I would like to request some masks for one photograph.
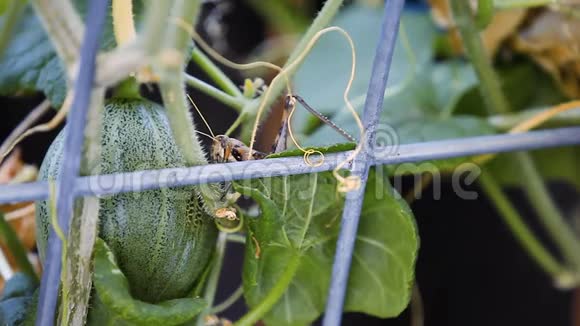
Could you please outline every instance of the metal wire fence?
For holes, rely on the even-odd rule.
[[[107,9],[107,1],[91,1],[80,59],[81,63],[75,88],[73,104],[66,129],[63,173],[57,183],[57,197],[58,221],[66,234],[72,212],[72,203],[77,196],[98,196],[160,188],[210,183],[243,179],[313,173],[331,170],[352,153],[348,151],[329,154],[320,166],[309,166],[299,157],[270,159],[267,163],[257,165],[252,161],[181,168],[176,168],[84,177],[79,177],[80,160],[89,99],[94,76],[96,54]],[[347,193],[333,269],[323,325],[332,326],[340,324],[350,265],[366,181],[370,166],[435,160],[446,158],[580,144],[580,126],[507,135],[496,135],[401,145],[395,151],[367,146],[348,166],[352,174],[360,177],[362,181],[361,189]],[[373,70],[365,103],[363,120],[367,136],[367,143],[372,143],[378,123],[401,14],[405,0],[386,0],[380,37],[373,65]],[[62,242],[51,232],[42,279],[36,325],[53,325],[61,271]],[[0,203],[48,199],[49,191],[47,182],[0,186]]]

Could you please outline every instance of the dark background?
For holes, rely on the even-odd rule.
[[[550,280],[522,250],[487,199],[480,193],[479,200],[464,200],[456,197],[449,184],[443,184],[441,200],[434,200],[430,189],[426,189],[424,197],[414,202],[412,208],[417,220],[421,242],[416,274],[422,299],[426,325],[572,325],[572,292],[557,290]],[[223,19],[227,29],[227,48],[223,54],[231,59],[242,58],[264,39],[267,29],[261,17],[240,1],[230,1],[233,7]],[[26,98],[12,98],[0,97],[0,103],[3,113],[0,123],[0,139],[4,139],[9,133],[43,97],[40,95]],[[241,282],[242,247],[237,244],[229,244],[217,299],[217,303],[226,298]],[[193,93],[201,107],[213,107],[205,116],[216,133],[224,132],[235,118],[233,111],[202,94]],[[40,164],[48,147],[58,130],[30,137],[21,144],[24,160],[29,163]],[[410,312],[408,308],[399,318],[381,320],[358,314],[345,314],[343,325],[410,325]],[[563,183],[551,183],[550,188],[555,199],[566,214],[578,203],[579,194],[571,187]],[[530,225],[543,239],[547,238],[539,226],[533,211],[520,190],[513,188],[507,193]],[[226,311],[224,317],[236,320],[244,313],[245,308],[241,300]],[[242,78],[234,71],[224,68],[238,84],[242,84]],[[211,13],[213,4],[209,4],[204,8],[203,17]],[[189,71],[197,76],[203,75],[195,66],[190,66]],[[152,99],[158,99],[158,95],[153,92],[146,91]],[[50,119],[51,113],[44,118]],[[408,1],[417,6],[416,2]]]

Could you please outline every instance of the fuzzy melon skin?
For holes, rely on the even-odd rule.
[[[108,245],[116,256],[119,266],[129,281],[132,295],[136,299],[154,303],[165,300],[184,297],[189,293],[211,257],[217,236],[217,230],[213,221],[202,209],[199,195],[193,186],[118,194],[101,198],[99,216],[99,235]],[[174,140],[162,107],[146,100],[115,100],[105,106],[101,140],[102,148],[101,174],[186,166],[185,162]],[[40,180],[56,179],[60,172],[63,149],[64,132],[61,132],[50,147],[41,167],[39,176]],[[36,216],[38,248],[43,262],[50,225],[47,202],[37,202]]]

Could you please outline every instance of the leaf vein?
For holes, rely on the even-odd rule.
[[[312,192],[310,198],[309,208],[308,213],[306,217],[306,221],[303,228],[302,233],[299,249],[302,250],[307,231],[309,229],[312,218],[314,204],[315,200],[315,196],[317,189],[318,174],[316,173],[315,172],[312,188]]]
[[[400,266],[403,266],[403,260],[391,249],[379,241],[365,236],[359,235],[357,235],[356,239],[375,247],[383,251],[389,256],[391,256],[396,263]]]

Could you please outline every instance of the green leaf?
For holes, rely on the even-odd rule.
[[[462,61],[449,61],[434,64],[432,46],[437,34],[429,16],[423,12],[405,12],[402,18],[401,31],[399,35],[389,77],[389,86],[386,93],[381,121],[377,131],[377,145],[386,145],[395,154],[397,145],[444,139],[457,138],[495,133],[493,129],[482,117],[467,114],[454,115],[460,100],[465,93],[476,86],[477,79],[470,65]],[[316,46],[295,78],[297,92],[314,107],[331,116],[333,121],[352,135],[361,135],[358,127],[341,99],[349,72],[349,53],[342,44],[344,40],[330,37]],[[353,6],[337,17],[335,24],[343,27],[351,33],[357,49],[357,76],[349,98],[361,116],[368,86],[380,23],[380,11]],[[342,141],[341,136],[329,126],[311,123],[312,119],[299,110],[293,122],[304,146],[326,146]],[[417,173],[435,168],[449,170],[467,160],[467,157],[433,162],[410,169],[391,167],[392,173]],[[320,76],[333,76],[324,80],[324,87],[320,87]],[[404,47],[407,40],[411,51]],[[330,52],[334,60],[327,60]]]
[[[117,264],[114,255],[103,240],[97,239],[94,250],[94,285],[99,299],[107,309],[111,311],[113,315],[111,318],[120,319],[133,325],[176,325],[184,323],[192,319],[204,309],[206,305],[205,301],[199,298],[184,298],[168,300],[157,304],[153,304],[133,299],[130,292],[129,283]],[[104,318],[101,316],[93,316],[89,318]],[[102,310],[98,312],[101,315]]]
[[[300,263],[289,287],[279,301],[264,318],[268,325],[297,325],[308,324],[320,315],[324,305],[334,250],[334,243],[338,228],[343,201],[336,192],[336,184],[331,173],[315,174],[248,180],[241,185],[236,185],[236,190],[255,199],[260,205],[263,214],[258,218],[249,218],[248,225],[249,230],[243,272],[244,295],[250,308],[258,305],[276,284],[285,271],[289,263],[299,257]],[[260,250],[256,247],[253,238],[258,242]],[[258,251],[260,258],[255,258]]]
[[[545,179],[553,181],[563,181],[572,185],[580,192],[580,157],[580,147],[566,147],[564,148],[559,148],[543,149],[529,152],[533,159],[539,172]],[[486,165],[486,169],[492,172],[499,183],[505,186],[522,186],[523,182],[515,177],[520,174],[515,172],[521,168],[507,155],[499,155]]]
[[[54,107],[60,107],[63,103],[67,88],[65,71],[62,62],[58,57],[40,21],[31,8],[27,8],[16,27],[7,48],[0,60],[0,95],[12,96],[35,91],[40,91],[44,93]],[[113,48],[115,44],[112,28],[111,15],[108,15],[104,33],[101,43],[101,49],[105,50]],[[74,2],[78,11],[84,16],[87,10],[87,0],[78,0]],[[134,9],[137,20],[142,10],[141,1],[134,1]],[[2,20],[6,17],[0,17],[0,25],[2,25]]]
[[[332,33],[321,38],[301,66],[294,78],[297,93],[307,100],[311,106],[328,115],[332,115],[344,106],[342,96],[350,74],[351,62],[350,50],[347,41],[337,33]],[[379,37],[382,11],[367,6],[353,5],[342,11],[331,24],[344,28],[351,36],[355,45],[357,58],[356,65],[356,76],[350,92],[349,97],[355,104],[362,104],[366,94],[377,42]],[[421,70],[421,67],[430,61],[433,55],[431,44],[436,34],[436,30],[428,14],[408,11],[403,14],[401,21],[414,54],[410,54],[406,51],[402,38],[398,38],[389,75],[389,87],[398,87],[408,81],[414,70]],[[303,110],[296,110],[295,117],[296,126],[302,128],[312,117]]]
[[[445,63],[429,65],[423,68],[423,72],[402,90],[393,96],[387,96],[384,101],[384,108],[377,131],[375,146],[385,146],[390,154],[395,154],[398,146],[404,144],[491,134],[495,132],[485,119],[471,115],[452,115],[453,111],[457,108],[457,104],[462,95],[476,83],[475,76],[470,66],[465,63],[453,61]],[[390,166],[390,171],[394,174],[418,173],[435,170],[449,171],[470,158],[454,158],[443,160],[424,162],[419,164],[398,166]],[[327,145],[331,142],[341,141],[340,136],[331,128],[327,126],[322,126],[308,137],[303,143],[315,146]],[[346,111],[342,111],[334,117],[333,121],[353,135],[359,134],[358,128],[350,114]],[[362,112],[362,104],[357,108],[358,112]]]
[[[340,143],[332,145],[323,147],[316,147],[312,146],[302,148],[306,151],[313,150],[318,152],[319,151],[323,153],[323,154],[340,152],[344,151],[353,150],[357,145],[353,143]],[[304,154],[304,151],[300,149],[292,149],[281,152],[270,154],[266,158],[275,158],[286,157],[299,156]]]
[[[486,120],[471,115],[452,115],[460,96],[474,85],[476,81],[471,67],[464,63],[456,62],[439,63],[424,67],[420,75],[415,76],[412,82],[395,95],[385,97],[382,114],[377,137],[388,137],[397,144],[403,144],[442,139],[454,138],[493,133],[493,129],[487,124]],[[328,141],[336,141],[341,138],[333,129],[327,126],[322,126],[308,138],[307,145],[328,145]],[[359,135],[359,130],[350,113],[342,109],[332,120],[352,135]],[[362,112],[363,103],[356,107],[358,112]]]
[[[0,95],[12,96],[33,91],[42,91],[54,106],[58,107],[63,103],[66,92],[66,82],[62,65],[55,52],[40,22],[34,15],[32,9],[28,8],[22,17],[14,32],[13,36],[0,61]]]
[[[236,190],[255,199],[261,207],[261,215],[256,218],[248,218],[248,236],[244,263],[243,282],[246,301],[251,308],[258,306],[269,296],[280,280],[298,258],[298,266],[288,287],[263,319],[269,325],[308,325],[322,314],[325,306],[343,203],[343,199],[336,191],[336,181],[329,172],[315,174],[248,180],[235,185]],[[377,173],[372,173],[366,190],[360,228],[357,240],[345,308],[346,311],[360,311],[380,317],[397,316],[408,304],[418,242],[412,215],[405,203],[399,199],[385,179]]]
[[[379,167],[376,173],[370,173],[367,184],[352,263],[345,306],[345,310],[360,312],[384,318],[396,316],[402,312],[409,303],[414,277],[414,269],[419,247],[418,235],[413,215],[407,204],[391,186],[387,178],[381,175]]]

